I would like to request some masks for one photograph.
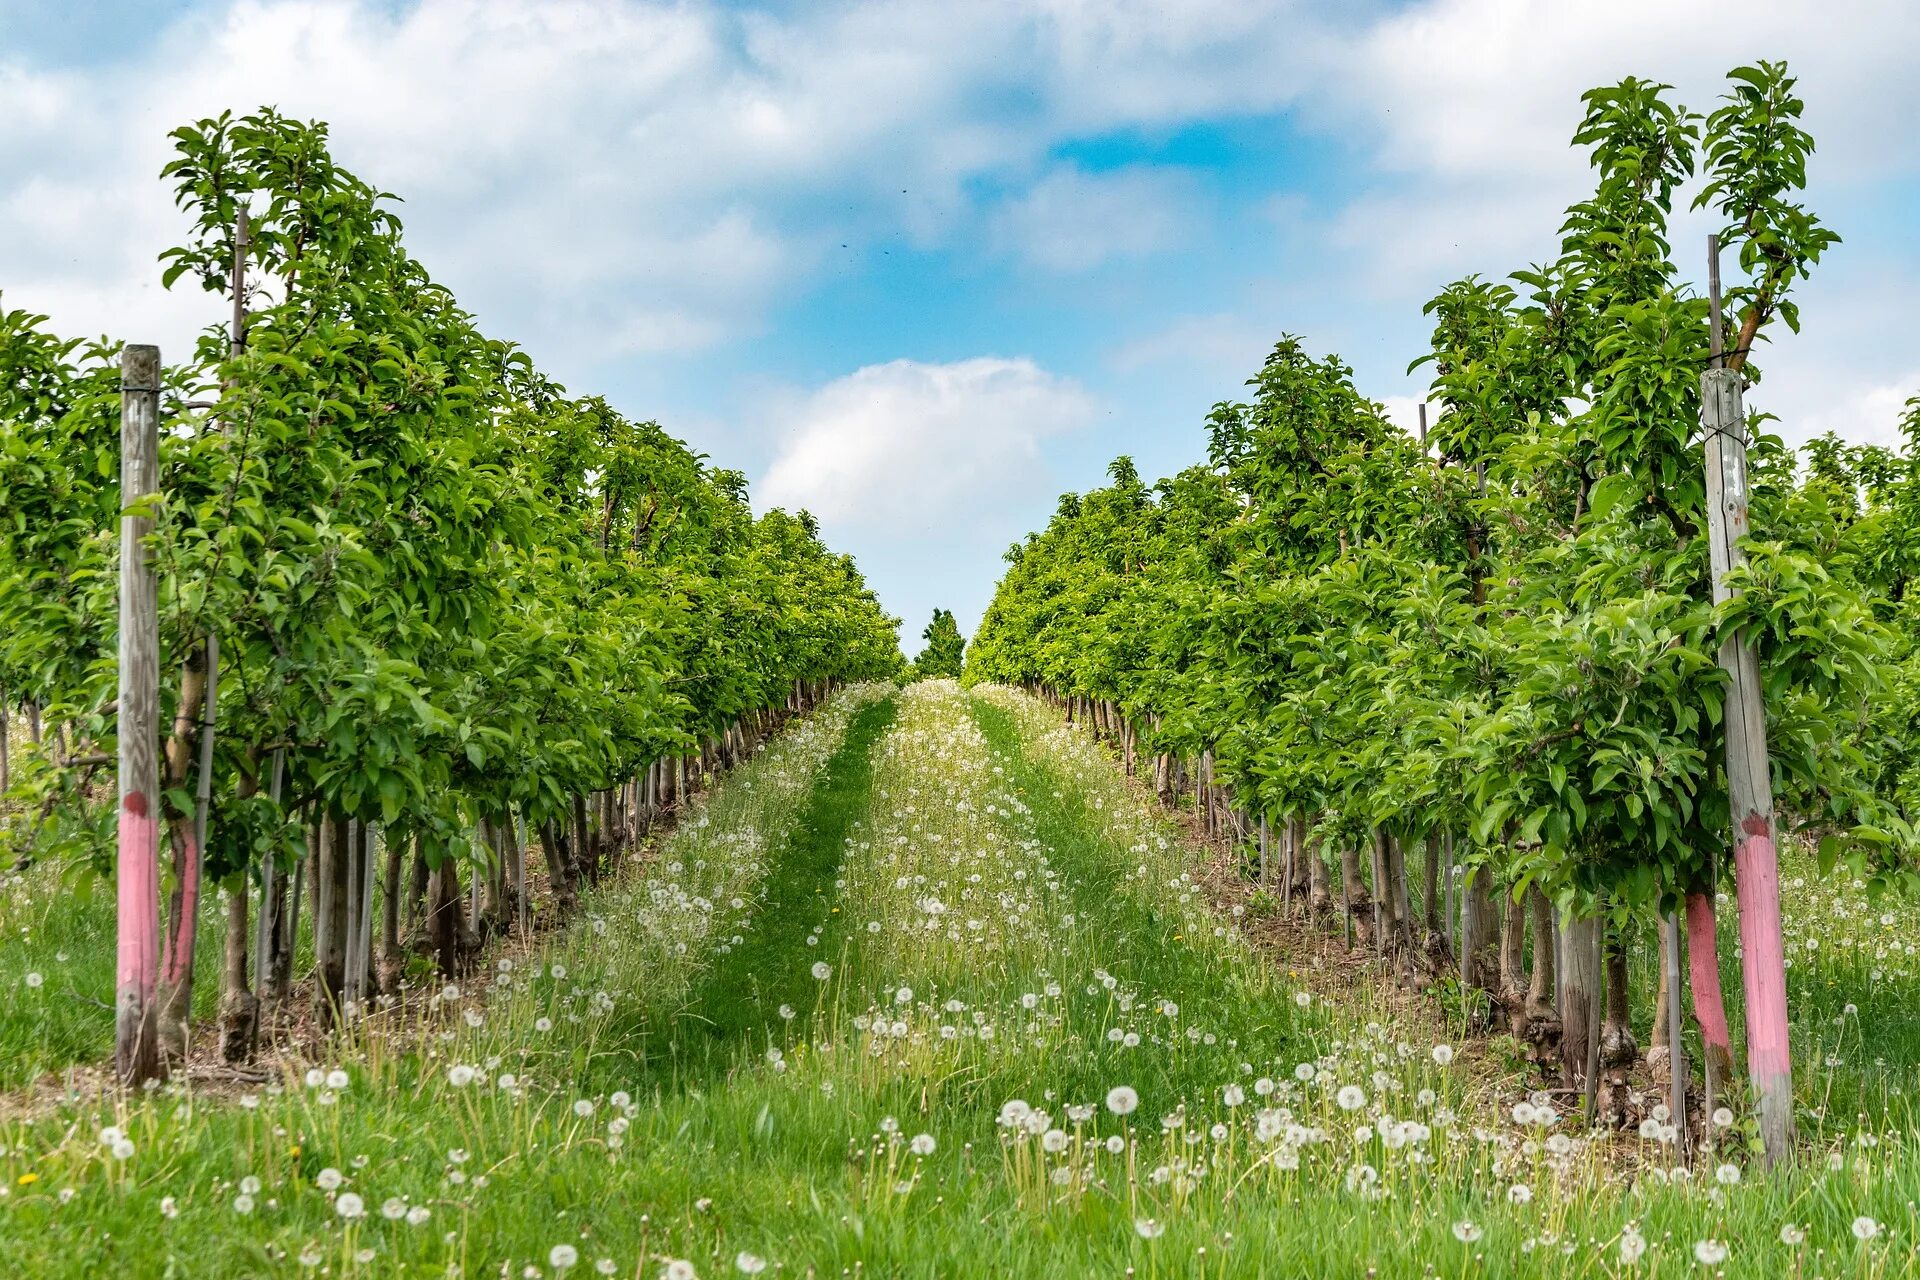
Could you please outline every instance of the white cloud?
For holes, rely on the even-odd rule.
[[[1057,142],[1080,131],[1186,122],[1203,112],[1286,98],[1300,54],[1278,48],[1290,4],[1097,5],[1057,0],[1008,0],[956,6],[941,0],[852,0],[773,11],[739,11],[708,0],[236,0],[180,18],[116,65],[71,72],[0,61],[0,165],[16,178],[0,214],[0,274],[18,303],[50,311],[60,327],[84,332],[159,324],[174,344],[215,315],[198,297],[148,301],[156,253],[178,239],[181,222],[156,174],[167,153],[166,130],[201,115],[271,103],[291,114],[328,119],[342,163],[401,196],[414,252],[497,332],[525,340],[565,376],[608,356],[690,351],[753,333],[848,235],[907,233],[924,246],[974,232],[970,183],[1034,172]],[[1039,187],[1026,226],[1040,260],[1075,260],[1066,236],[1093,226],[1116,253],[1162,243],[1165,223],[1133,228],[1111,215],[1117,201],[1150,195],[1151,183],[1130,177],[1117,186]]]
[[[1052,170],[993,214],[989,238],[995,248],[1016,254],[1030,265],[1057,272],[1082,272],[1116,258],[1137,257],[1168,250],[1201,234],[1204,215],[1189,177],[1178,170],[1139,166],[1092,174],[1068,164]]]
[[[980,357],[944,364],[899,360],[867,367],[829,383],[786,409],[780,451],[755,492],[760,505],[810,509],[830,527],[860,533],[918,537],[948,534],[1045,491],[1047,480],[1041,442],[1085,425],[1095,412],[1092,398],[1077,385],[1024,358]]]
[[[1723,8],[1658,0],[1619,0],[1602,6],[1531,0],[1433,0],[1392,13],[1351,36],[1305,109],[1331,127],[1371,137],[1379,167],[1407,181],[1368,193],[1339,214],[1334,234],[1347,248],[1366,255],[1377,282],[1416,273],[1501,272],[1554,251],[1559,212],[1589,188],[1586,156],[1568,143],[1583,113],[1582,92],[1633,75],[1674,85],[1674,99],[1702,112],[1717,106],[1729,68],[1764,58],[1788,58],[1805,102],[1807,127],[1821,142],[1811,170],[1810,204],[1818,211],[1850,182],[1920,171],[1920,136],[1884,128],[1884,121],[1920,116],[1920,80],[1911,70],[1920,53],[1920,8],[1906,0],[1776,0],[1744,6],[1732,27]]]
[[[1420,396],[1398,395],[1390,395],[1379,398],[1388,420],[1412,437],[1418,439],[1420,435],[1420,407],[1422,402]],[[1429,416],[1433,415],[1433,410],[1429,408]]]
[[[1909,412],[1908,401],[1920,394],[1920,366],[1915,366],[1886,381],[1868,381],[1872,374],[1862,374],[1828,397],[1793,396],[1793,400],[1807,406],[1795,414],[1782,414],[1782,421],[1770,426],[1792,445],[1830,431],[1851,442],[1902,448],[1905,442],[1901,427]],[[1760,393],[1770,388],[1764,381],[1752,398],[1759,407],[1767,407]]]

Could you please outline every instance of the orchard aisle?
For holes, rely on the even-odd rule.
[[[848,690],[733,776],[636,877],[594,898],[583,925],[547,953],[449,991],[431,1031],[364,1038],[243,1105],[158,1096],[105,1115],[90,1107],[0,1131],[6,1190],[0,1273],[346,1276],[909,1276],[1684,1275],[1720,1258],[1728,1275],[1778,1275],[1790,1266],[1783,1225],[1831,1242],[1839,1274],[1898,1274],[1911,1257],[1903,1165],[1870,1182],[1868,1158],[1762,1183],[1668,1182],[1658,1141],[1644,1144],[1638,1169],[1613,1146],[1589,1149],[1572,1118],[1472,1082],[1465,1060],[1382,1012],[1329,1003],[1291,986],[1208,907],[1193,878],[1201,854],[1125,780],[1107,752],[1023,693],[931,681]],[[1846,1224],[1867,1213],[1896,1234],[1861,1246]]]

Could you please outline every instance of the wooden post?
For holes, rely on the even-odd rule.
[[[257,914],[253,976],[256,997],[264,1000],[269,989],[268,976],[271,967],[272,941],[277,924],[275,917],[276,888],[275,884],[276,868],[274,859],[270,857],[262,863],[260,907]],[[272,754],[268,796],[278,811],[283,788],[285,757],[284,748],[277,748]]]
[[[157,1039],[157,987],[159,971],[159,906],[158,635],[156,578],[147,543],[153,524],[147,501],[158,488],[158,399],[161,357],[155,345],[128,345],[122,352],[120,581],[118,739],[118,799],[116,1030],[116,1069],[121,1082],[134,1086],[161,1077],[164,1068]]]
[[[0,795],[4,795],[11,785],[10,751],[11,721],[11,707],[10,698],[4,683],[0,683]],[[0,817],[0,824],[5,820]]]
[[[355,994],[364,1014],[367,1000],[374,989],[372,963],[372,913],[378,853],[384,833],[375,823],[363,823],[361,839],[361,870],[359,918],[359,933],[355,947],[357,974]]]
[[[1668,1019],[1670,1089],[1669,1107],[1679,1135],[1679,1147],[1683,1154],[1688,1144],[1689,1132],[1686,1117],[1688,1078],[1684,1041],[1683,986],[1680,946],[1680,930],[1676,914],[1669,912],[1662,919],[1662,949],[1667,981],[1668,1007],[1658,1013]]]
[[[1777,858],[1763,696],[1755,651],[1745,638],[1734,634],[1722,644],[1718,661],[1729,677],[1723,714],[1730,809],[1733,821],[1749,1072],[1767,1164],[1775,1167],[1790,1158],[1793,1133],[1793,1105]],[[1718,605],[1729,599],[1728,573],[1745,562],[1739,542],[1748,535],[1749,493],[1741,371],[1722,367],[1718,240],[1709,237],[1709,276],[1714,366],[1701,373],[1702,424],[1705,436],[1707,498],[1713,600]]]
[[[1281,824],[1282,860],[1282,896],[1283,914],[1290,918],[1293,914],[1293,904],[1294,890],[1298,875],[1297,863],[1299,840],[1295,827],[1295,819],[1289,815],[1283,815]]]
[[[340,995],[340,1007],[343,1020],[356,1010],[359,1001],[357,944],[360,930],[361,879],[364,875],[362,824],[358,818],[348,818],[346,826],[345,867],[345,923]]]

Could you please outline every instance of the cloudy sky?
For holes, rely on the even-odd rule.
[[[199,116],[266,105],[330,121],[341,161],[403,199],[410,247],[496,335],[514,339],[577,393],[600,392],[753,477],[756,504],[811,508],[835,544],[856,553],[914,649],[933,606],[952,607],[969,633],[989,598],[1007,545],[1046,519],[1060,492],[1092,486],[1117,452],[1160,476],[1199,457],[1205,410],[1238,390],[1283,331],[1347,358],[1365,390],[1408,419],[1421,388],[1404,370],[1425,345],[1420,303],[1459,274],[1498,274],[1552,256],[1559,211],[1584,190],[1584,159],[1567,148],[1581,90],[1631,73],[1672,82],[1691,106],[1709,107],[1728,67],[1765,57],[1792,61],[1818,143],[1809,202],[1845,239],[1803,294],[1805,333],[1769,351],[1759,403],[1793,440],[1830,428],[1857,440],[1892,440],[1902,402],[1920,390],[1920,346],[1906,322],[1920,277],[1920,7],[1905,0],[1754,0],[1734,7],[1683,0],[1326,0],[672,0],[0,0],[0,294],[74,332],[155,341],[176,352],[220,310],[205,294],[161,290],[154,259],[181,231],[159,171],[169,129]],[[1694,259],[1707,225],[1688,221],[1677,242]]]

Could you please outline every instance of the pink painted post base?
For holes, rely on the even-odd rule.
[[[1742,835],[1735,852],[1750,1074],[1757,1092],[1764,1131],[1769,1120],[1784,1126],[1791,1124],[1791,1067],[1777,857],[1769,820],[1759,815],[1749,815],[1741,825]]]
[[[116,873],[116,895],[118,920],[116,990],[123,1000],[131,992],[143,1008],[153,1000],[159,971],[158,900],[158,828],[144,795],[134,791],[125,798],[119,815],[118,838],[120,854]]]

